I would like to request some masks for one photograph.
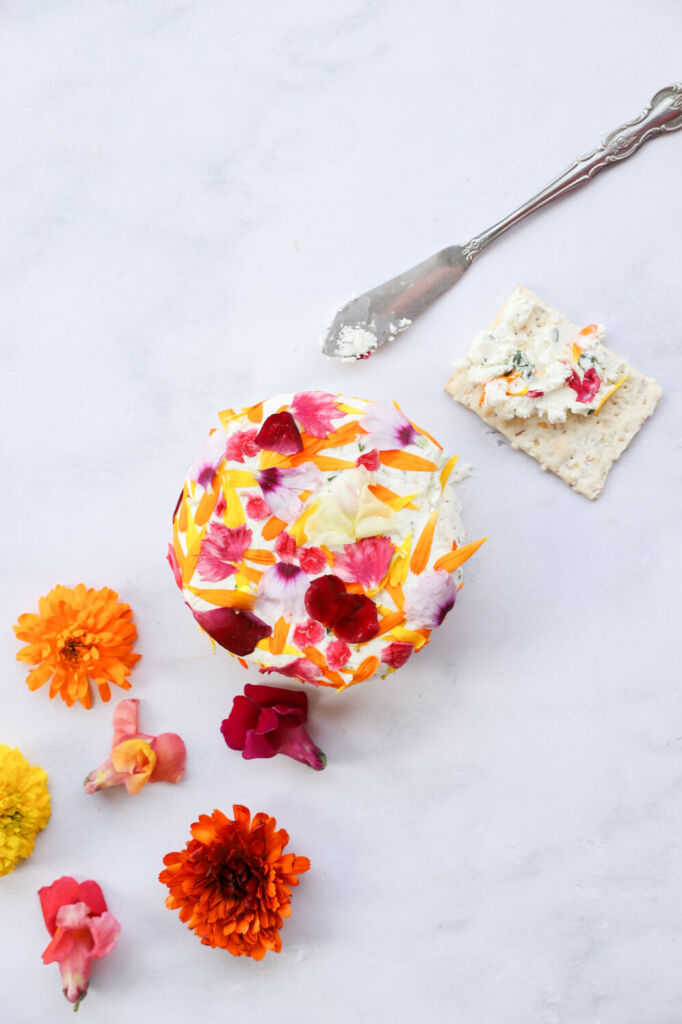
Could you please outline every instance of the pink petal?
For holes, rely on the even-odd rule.
[[[396,669],[405,664],[414,651],[414,647],[411,643],[403,642],[393,642],[383,648],[380,661]]]
[[[339,639],[335,639],[328,644],[325,653],[326,659],[330,669],[335,670],[343,668],[347,663],[351,656],[351,649],[345,641]]]
[[[56,921],[58,930],[60,928],[75,931],[88,928],[88,920],[90,913],[90,908],[88,904],[83,901],[63,905],[58,911]]]
[[[225,457],[226,436],[222,428],[212,432],[206,440],[197,460],[190,469],[188,475],[190,479],[195,481],[206,490],[211,486],[216,470]]]
[[[93,943],[91,954],[92,958],[100,959],[109,954],[115,945],[120,935],[120,924],[110,912],[106,912],[98,916],[93,916],[89,919],[88,923]]]
[[[441,570],[427,570],[405,585],[405,611],[407,619],[417,628],[434,628],[440,625],[455,603],[457,588],[451,575]]]
[[[297,625],[293,633],[293,644],[299,648],[303,649],[308,646],[314,646],[322,640],[326,635],[326,630],[319,622],[310,619],[303,623]]]
[[[359,421],[368,436],[362,439],[370,448],[389,450],[406,447],[417,440],[417,432],[408,419],[397,409],[381,405],[375,405]]]
[[[182,777],[185,771],[186,763],[186,746],[179,735],[171,733],[163,733],[152,740],[151,746],[157,758],[156,764],[149,780],[151,782],[167,781],[176,784]]]
[[[301,568],[307,573],[311,575],[315,575],[322,572],[327,566],[327,558],[319,547],[312,546],[298,549],[298,558]]]
[[[599,390],[601,384],[601,380],[597,374],[594,367],[590,367],[584,374],[582,380],[574,369],[571,374],[567,379],[565,383],[576,392],[576,401],[585,404],[591,402]]]
[[[298,420],[306,433],[310,436],[318,438],[325,438],[335,429],[331,420],[341,418],[345,415],[340,409],[336,398],[330,394],[320,391],[296,393],[290,406],[290,411]]]
[[[344,546],[344,552],[335,554],[334,571],[343,580],[347,582],[359,583],[365,588],[371,590],[379,586],[386,576],[396,545],[387,537],[370,537]]]
[[[181,590],[183,585],[182,577],[182,573],[174,550],[172,544],[169,543],[168,547],[167,560],[172,570],[176,584]]]
[[[269,517],[272,513],[269,507],[259,495],[249,495],[246,502],[246,513],[249,518],[258,521]]]
[[[317,491],[322,485],[323,479],[320,470],[311,464],[306,464],[300,467],[288,468],[272,467],[258,471],[256,475],[266,501],[273,514],[286,522],[293,522],[301,512],[303,505],[297,493],[304,490]]]
[[[63,876],[49,886],[41,888],[38,893],[46,926],[50,935],[54,934],[56,927],[56,919],[58,911],[63,904],[75,902],[78,898],[79,886],[75,879],[69,876]]]
[[[283,530],[278,536],[275,542],[275,552],[281,561],[293,562],[296,554],[297,547],[296,542],[292,536]]]
[[[237,571],[233,563],[241,561],[244,553],[251,544],[252,540],[252,531],[245,526],[230,528],[215,519],[211,524],[201,544],[197,567],[198,571],[203,578],[212,582],[217,582],[227,578]]]
[[[279,562],[265,570],[258,586],[258,610],[268,619],[275,622],[281,615],[288,621],[305,618],[305,596],[309,581],[307,576],[299,567],[287,562]]]
[[[86,941],[82,939],[75,942],[67,955],[59,964],[63,985],[64,994],[70,1003],[79,1003],[86,993],[88,986],[92,963],[90,952],[91,939],[89,933]]]
[[[245,457],[254,457],[260,453],[260,449],[255,440],[258,431],[254,428],[244,431],[239,431],[232,434],[227,438],[225,450],[225,456],[227,460],[236,462],[243,463]]]
[[[259,671],[263,674],[277,673],[283,676],[295,678],[302,682],[316,683],[319,679],[321,675],[321,669],[306,658],[298,658],[284,666],[270,667],[261,667]]]
[[[138,734],[138,713],[139,699],[124,699],[118,703],[114,711],[113,715],[114,737],[112,743],[112,749],[125,739],[130,738]]]

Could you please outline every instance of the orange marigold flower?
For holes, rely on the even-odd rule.
[[[34,691],[51,679],[49,694],[51,699],[58,695],[71,707],[77,700],[87,709],[92,705],[91,681],[95,683],[102,701],[110,700],[110,681],[125,690],[130,688],[129,673],[141,656],[132,652],[137,630],[132,621],[132,612],[128,604],[118,602],[118,594],[107,587],[97,590],[79,584],[75,589],[57,586],[39,600],[39,614],[21,614],[14,628],[17,637],[28,644],[17,653],[18,660],[37,666],[27,676],[27,685]]]
[[[269,949],[280,953],[282,919],[290,915],[291,887],[298,884],[298,875],[311,867],[308,858],[282,853],[290,838],[284,829],[276,830],[276,820],[264,813],[257,813],[251,820],[250,811],[245,806],[233,805],[234,821],[217,809],[211,816],[203,815],[191,827],[192,838],[182,851],[169,853],[164,858],[165,869],[158,877],[170,890],[165,904],[171,909],[179,909],[179,916],[204,944],[225,949],[235,956],[248,956],[260,961]]]

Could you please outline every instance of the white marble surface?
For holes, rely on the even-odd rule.
[[[677,0],[575,0],[571,5],[339,0],[276,2],[7,0],[0,7],[0,59],[4,83],[0,119],[0,355],[2,370],[2,684],[0,737],[49,770],[54,815],[31,860],[0,882],[0,999],[6,1024],[68,1019],[56,967],[40,965],[46,937],[35,890],[64,873],[97,878],[123,928],[119,946],[98,969],[80,1015],[102,1024],[138,1017],[150,1021],[461,1021],[470,1024],[678,1024],[682,1010],[680,969],[682,774],[679,605],[682,420],[680,415],[682,132],[659,141],[497,243],[447,298],[380,357],[350,368],[322,360],[317,339],[339,303],[453,241],[463,241],[524,199],[612,128],[636,114],[658,88],[681,77],[682,10]],[[211,656],[176,592],[164,558],[170,515],[183,475],[217,410],[285,389],[315,387],[399,401],[476,470],[460,490],[470,535],[491,537],[469,569],[457,609],[430,647],[395,678],[346,693],[311,692],[311,730],[330,758],[327,772],[315,774],[285,758],[247,763],[224,746],[217,725],[248,677],[228,656]],[[519,280],[578,320],[606,322],[611,345],[664,385],[662,404],[610,478],[601,501],[590,504],[501,442],[442,392],[450,363]],[[113,586],[135,609],[143,658],[132,679],[149,731],[179,730],[189,745],[189,768],[183,784],[85,797],[79,786],[110,743],[111,705],[72,710],[26,688],[10,624],[54,583]],[[166,907],[157,877],[163,853],[183,844],[194,816],[235,802],[274,814],[313,865],[296,892],[281,954],[257,964],[204,948]]]

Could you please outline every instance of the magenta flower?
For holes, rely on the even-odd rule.
[[[397,409],[381,405],[376,405],[369,410],[360,421],[361,425],[368,435],[362,439],[371,448],[392,450],[406,447],[416,441],[418,435],[415,429],[405,415]]]
[[[76,1010],[87,993],[93,959],[101,959],[110,953],[117,941],[120,933],[120,925],[108,910],[100,887],[96,882],[89,880],[79,884],[73,877],[65,876],[38,891],[42,912],[51,940],[42,955],[43,964],[59,963],[64,994]]]
[[[281,615],[288,621],[302,619],[305,614],[305,596],[309,580],[301,568],[288,562],[279,562],[266,569],[258,584],[258,608],[269,620],[276,621]]]
[[[292,400],[289,411],[297,418],[307,435],[318,438],[326,438],[334,430],[333,419],[341,418],[346,414],[340,409],[336,398],[330,394],[320,391],[297,393]]]
[[[590,367],[585,373],[582,380],[574,369],[571,374],[567,379],[565,383],[576,392],[576,402],[588,404],[587,403],[591,402],[599,390],[601,384],[601,380],[594,367]]]
[[[457,590],[454,580],[450,574],[441,570],[427,570],[412,580],[405,588],[405,616],[418,628],[434,628],[440,625],[455,603]]]
[[[302,692],[261,685],[245,684],[244,695],[235,697],[229,717],[222,722],[221,731],[226,743],[230,749],[241,751],[244,759],[269,758],[281,753],[320,771],[326,766],[326,757],[313,742],[305,727],[307,719],[307,696]]]
[[[289,562],[293,562],[295,558],[297,547],[295,539],[285,531],[282,531],[277,538],[274,546],[275,552],[281,561]]]
[[[393,542],[386,536],[364,538],[352,544],[346,544],[342,553],[335,554],[334,571],[345,582],[360,583],[365,590],[376,589],[386,577],[395,548]]]
[[[271,467],[255,472],[266,502],[274,515],[288,523],[293,522],[299,515],[303,508],[303,504],[298,496],[298,492],[305,490],[316,491],[322,486],[322,475],[316,467],[309,463],[298,467],[290,468]]]
[[[113,714],[114,735],[110,755],[100,766],[89,774],[84,783],[85,792],[91,794],[99,790],[124,783],[129,794],[137,794],[147,782],[165,782],[177,783],[184,775],[186,760],[186,750],[184,742],[177,734],[165,733],[155,736],[141,733],[138,728],[138,699],[127,699],[119,702]]]
[[[302,682],[306,682],[316,684],[321,676],[321,669],[311,661],[304,657],[300,657],[283,666],[271,666],[267,667],[263,666],[259,670],[261,674],[269,674],[276,673],[286,677],[294,678]]]
[[[414,651],[414,647],[411,643],[403,642],[392,642],[382,649],[380,661],[396,669],[404,665]]]
[[[271,636],[272,628],[251,612],[227,607],[218,607],[205,611],[198,611],[190,606],[190,610],[201,628],[221,646],[237,656],[243,656],[252,653],[259,641]]]
[[[213,478],[218,467],[225,457],[226,435],[222,429],[217,429],[212,432],[205,441],[197,460],[190,469],[188,474],[189,478],[200,484],[204,489],[208,489],[211,485]]]
[[[257,521],[270,517],[272,513],[269,507],[260,495],[249,495],[246,501],[246,513],[250,519]]]
[[[347,663],[351,656],[351,649],[345,641],[340,639],[335,639],[328,644],[325,653],[326,659],[330,669],[335,670],[342,669]]]
[[[229,436],[226,441],[225,454],[226,459],[243,464],[245,457],[254,457],[260,454],[260,447],[255,443],[255,439],[258,432],[255,428],[244,431],[239,431]]]
[[[200,552],[197,564],[197,570],[204,579],[213,582],[220,582],[237,572],[235,563],[239,563],[252,542],[252,531],[243,525],[233,528],[228,527],[215,519],[210,525],[200,547]]]

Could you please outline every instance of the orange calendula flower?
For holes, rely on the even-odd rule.
[[[50,699],[58,695],[71,707],[78,700],[86,709],[92,705],[91,681],[95,683],[102,701],[108,701],[111,695],[109,683],[113,683],[125,690],[130,688],[129,673],[141,656],[132,652],[137,633],[128,604],[118,602],[118,595],[107,587],[97,590],[79,584],[75,589],[57,585],[48,595],[39,599],[39,614],[22,614],[14,628],[17,637],[28,644],[17,653],[18,660],[37,666],[27,675],[27,685],[34,691],[50,680]]]
[[[234,821],[217,809],[211,816],[203,815],[191,827],[192,838],[183,850],[167,854],[164,858],[165,869],[158,877],[170,890],[165,904],[171,909],[179,909],[180,917],[205,945],[226,949],[235,956],[248,956],[261,961],[268,950],[280,952],[282,944],[279,932],[283,918],[290,916],[291,886],[298,885],[298,875],[311,867],[308,858],[282,853],[290,838],[284,829],[276,830],[276,820],[264,813],[258,813],[252,818],[245,806],[233,805]]]

